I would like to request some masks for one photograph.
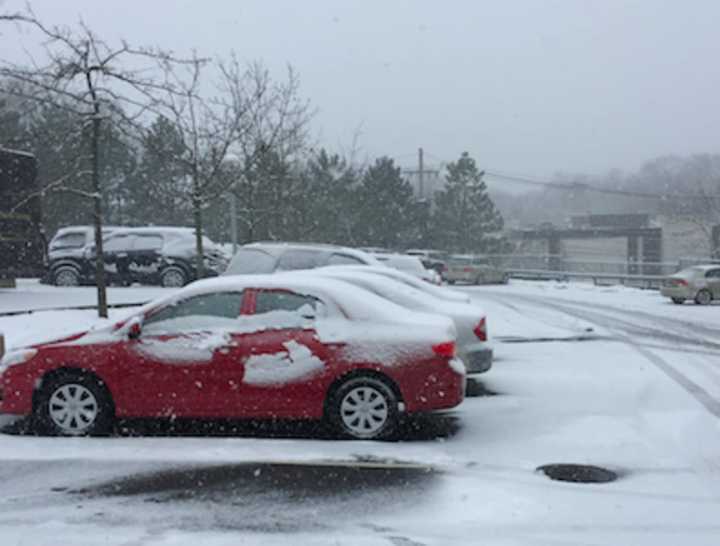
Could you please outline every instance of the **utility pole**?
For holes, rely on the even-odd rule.
[[[230,192],[229,196],[230,206],[230,233],[232,245],[232,251],[233,257],[237,251],[238,242],[237,239],[237,199],[234,193]]]
[[[418,170],[419,192],[419,198],[421,201],[424,197],[424,179],[423,148],[419,146],[418,151]]]
[[[439,176],[439,170],[435,169],[425,169],[424,164],[424,151],[421,146],[418,150],[418,169],[406,169],[402,171],[407,175],[413,176],[417,175],[418,179],[418,201],[423,201],[425,198],[425,182],[426,180],[425,175],[430,175]]]

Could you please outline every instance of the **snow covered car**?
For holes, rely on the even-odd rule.
[[[32,415],[39,430],[58,435],[96,435],[111,432],[115,418],[223,418],[327,420],[342,436],[366,439],[384,438],[392,434],[401,412],[414,413],[450,408],[460,404],[464,397],[465,371],[461,361],[455,357],[456,331],[451,321],[440,316],[412,313],[360,288],[326,278],[316,279],[304,276],[265,275],[224,277],[196,282],[166,298],[152,302],[122,321],[68,337],[8,351],[0,361],[0,414]]]
[[[446,281],[451,284],[458,282],[473,284],[506,284],[509,277],[505,271],[490,264],[486,258],[469,255],[454,255],[449,257],[446,269],[443,274]]]
[[[256,274],[273,273],[279,271],[287,271],[311,269],[328,265],[382,265],[376,258],[364,251],[340,246],[323,244],[275,242],[259,242],[243,245],[237,250],[224,274],[231,275]]]
[[[438,298],[396,280],[380,276],[375,273],[362,271],[358,268],[326,267],[314,271],[311,273],[348,282],[378,295],[403,307],[406,312],[420,312],[435,313],[452,319],[457,329],[458,339],[458,352],[469,373],[481,373],[491,369],[493,352],[488,343],[487,319],[483,310],[478,306],[460,302],[453,302]]]
[[[357,271],[364,273],[372,273],[387,278],[393,279],[407,285],[419,290],[439,299],[462,303],[471,303],[471,299],[469,295],[460,291],[444,286],[440,286],[423,281],[415,276],[399,270],[388,267],[360,266],[338,266],[344,270]]]
[[[48,283],[63,286],[76,286],[84,282],[88,282],[90,277],[95,274],[82,274],[87,268],[87,252],[94,244],[94,226],[68,226],[59,229],[50,242],[48,248],[48,266],[42,281]],[[102,226],[103,237],[106,237],[119,228],[115,226]]]
[[[438,285],[442,284],[442,279],[439,273],[433,269],[426,268],[419,257],[400,254],[375,254],[375,257],[381,262],[387,266],[412,275],[427,282]]]
[[[197,278],[195,260],[195,234],[193,228],[179,227],[149,227],[119,228],[115,227],[103,240],[103,252],[106,272],[109,282],[125,285],[135,282],[146,284],[158,284],[165,287],[181,287]],[[80,256],[74,256],[70,262],[67,258],[61,262],[51,262],[49,279],[56,284],[64,286],[76,286],[80,284],[94,282],[95,268],[94,243],[88,242],[82,249]],[[204,236],[204,277],[217,276],[227,268],[228,259],[214,242]]]
[[[681,304],[688,300],[692,300],[701,305],[709,304],[716,299],[720,299],[720,265],[703,265],[687,268],[669,277],[661,288],[661,295],[670,298],[675,304]]]

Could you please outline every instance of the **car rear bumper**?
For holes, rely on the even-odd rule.
[[[468,348],[464,348],[461,355],[466,367],[468,373],[482,373],[487,371],[492,367],[493,349],[485,344],[479,344]]]
[[[676,298],[689,299],[695,296],[691,293],[690,287],[684,286],[663,286],[660,291],[663,296],[670,298]]]
[[[426,379],[420,388],[414,391],[412,396],[408,396],[404,393],[405,410],[409,413],[432,411],[452,408],[457,406],[464,400],[466,385],[466,372],[461,360],[457,357],[449,360]]]

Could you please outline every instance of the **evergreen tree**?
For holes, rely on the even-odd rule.
[[[177,129],[171,122],[162,117],[157,117],[143,135],[141,155],[135,176],[128,180],[129,222],[133,224],[147,224],[189,226],[192,218],[189,204],[190,186],[184,164],[180,160],[184,147]]]
[[[345,159],[336,154],[332,155],[322,148],[316,155],[310,158],[301,174],[302,186],[306,190],[305,198],[300,200],[298,204],[303,221],[302,240],[341,244],[353,244],[353,226],[355,222],[355,202],[354,189],[358,182],[358,173]]]
[[[357,214],[354,232],[355,244],[366,246],[379,246],[387,248],[396,248],[405,240],[413,226],[417,209],[411,185],[402,177],[400,168],[396,166],[391,158],[381,157],[365,171],[362,180],[355,193],[355,200],[357,204]]]
[[[436,194],[436,206],[433,217],[435,245],[454,252],[500,252],[507,243],[499,237],[504,221],[488,195],[486,186],[482,179],[483,173],[479,171],[474,160],[465,151],[458,161],[448,164],[445,188]]]

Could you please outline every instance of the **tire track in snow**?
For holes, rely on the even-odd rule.
[[[522,301],[533,306],[548,307],[575,317],[595,323],[616,333],[619,340],[627,344],[653,364],[658,369],[689,394],[714,416],[720,419],[720,401],[702,387],[659,356],[636,342],[626,334],[634,333],[668,341],[674,340],[695,345],[699,343],[714,348],[720,348],[720,343],[708,342],[706,340],[671,334],[665,330],[661,330],[614,317],[597,311],[579,310],[575,308],[581,303],[569,304],[565,302],[560,303],[549,298],[534,296],[493,293],[489,295],[494,298],[508,298]],[[623,311],[612,307],[612,313],[625,314],[633,314],[633,311]],[[712,367],[703,367],[704,371],[710,371]],[[617,326],[625,328],[625,332]],[[655,316],[649,315],[654,320]]]

